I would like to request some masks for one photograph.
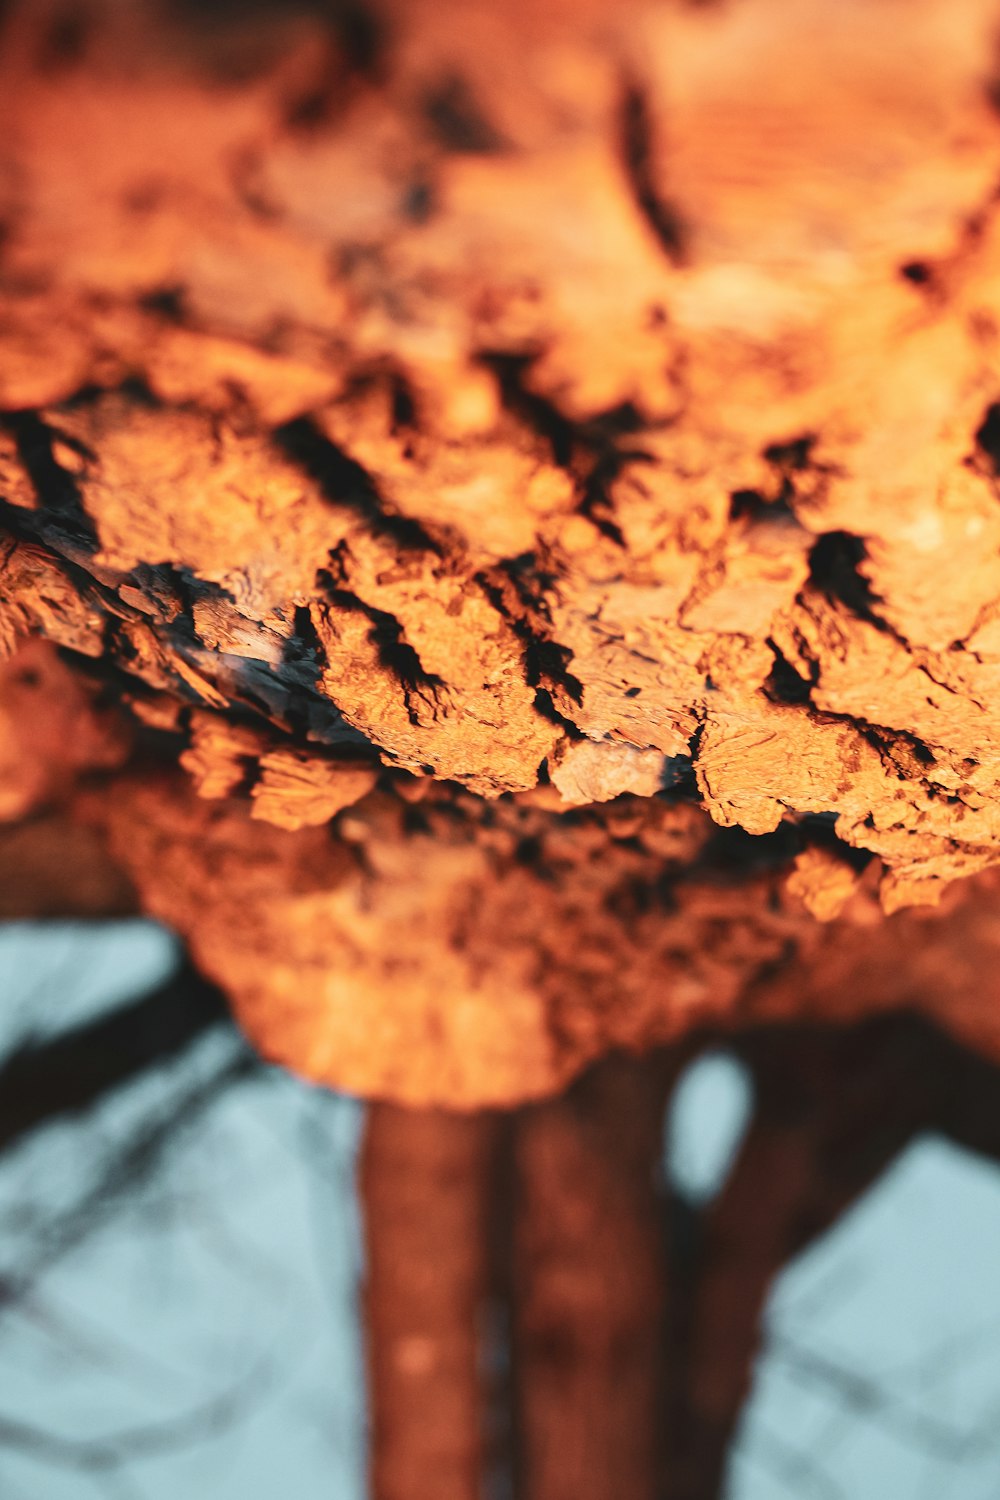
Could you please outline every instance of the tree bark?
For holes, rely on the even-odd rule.
[[[374,1500],[480,1500],[484,1460],[483,1316],[489,1285],[488,1201],[496,1123],[492,1115],[462,1116],[435,1111],[410,1111],[384,1102],[370,1106],[361,1166],[361,1183],[366,1215],[367,1278],[364,1303],[368,1350],[371,1426],[371,1494]]]
[[[658,1066],[614,1059],[602,1064],[562,1098],[524,1111],[517,1122],[515,1142],[514,1307],[514,1369],[519,1500],[656,1500],[662,1425],[662,1326],[665,1292],[661,1197],[656,1187],[665,1086]]]
[[[755,1115],[721,1195],[701,1215],[676,1203],[671,1218],[671,1278],[669,1444],[664,1493],[672,1500],[701,1500],[724,1495],[726,1465],[740,1414],[750,1391],[768,1294],[783,1265],[837,1222],[922,1130],[938,1130],[960,1143],[994,1157],[1000,1151],[995,1068],[916,1016],[879,1017],[857,1028],[791,1027],[744,1037],[739,1045],[754,1073]]]
[[[161,0],[8,0],[0,19],[0,648],[0,819],[25,817],[72,796],[81,777],[116,774],[101,816],[140,905],[177,928],[265,1055],[348,1092],[428,1106],[507,1106],[548,1094],[617,1046],[638,1052],[739,1008],[750,986],[800,962],[808,982],[846,965],[859,984],[830,983],[829,1011],[845,1017],[912,994],[1000,1050],[995,993],[969,1004],[962,965],[996,970],[995,878],[984,882],[977,947],[879,916],[937,901],[959,880],[1000,864],[1000,408],[996,378],[1000,232],[994,0],[692,4],[676,0],[259,0],[250,7]],[[146,748],[177,771],[153,784]]]

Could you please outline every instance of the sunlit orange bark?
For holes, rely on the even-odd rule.
[[[657,1500],[665,1416],[664,1346],[665,1270],[662,1198],[659,1187],[665,1081],[661,1067],[611,1059],[582,1080],[563,1098],[523,1111],[516,1124],[515,1159],[513,1354],[519,1500]]]
[[[361,1190],[365,1213],[366,1277],[364,1303],[371,1410],[371,1493],[374,1500],[481,1500],[484,1466],[484,1317],[489,1290],[489,1209],[494,1123],[488,1116],[462,1117],[377,1104],[369,1109],[361,1168]]]

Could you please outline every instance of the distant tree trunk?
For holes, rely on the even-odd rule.
[[[481,1500],[484,1459],[483,1423],[482,1324],[489,1283],[488,1208],[496,1118],[488,1115],[463,1116],[376,1103],[369,1109],[360,1178],[366,1212],[367,1281],[365,1299],[372,1432],[371,1500]]]
[[[514,1372],[519,1500],[653,1500],[657,1492],[662,1421],[662,1327],[665,1303],[662,1202],[657,1183],[665,1086],[660,1065],[615,1059],[599,1066],[561,1099],[526,1109],[518,1118],[515,1137],[514,1312]]]
[[[917,1132],[940,1119],[941,1076],[963,1052],[920,1021],[906,1017],[884,1017],[852,1030],[800,1027],[776,1029],[743,1040],[742,1048],[756,1080],[754,1117],[731,1173],[716,1201],[702,1215],[676,1204],[671,1220],[671,1344],[668,1457],[664,1493],[668,1500],[715,1500],[723,1495],[728,1456],[741,1411],[750,1390],[767,1297],[777,1275],[792,1256],[827,1230],[877,1179]]]
[[[753,1123],[731,1180],[704,1224],[695,1219],[685,1227],[685,1269],[674,1288],[669,1344],[673,1355],[671,1388],[666,1410],[669,1427],[664,1493],[668,1500],[714,1500],[722,1494],[728,1452],[739,1414],[750,1388],[766,1296],[788,1253],[790,1222],[801,1206],[811,1162],[809,1140],[795,1132]]]
[[[613,1059],[595,1068],[561,1097],[500,1118],[372,1106],[362,1168],[368,1243],[367,1311],[373,1415],[372,1500],[482,1500],[492,1478],[510,1471],[517,1500],[716,1500],[724,1494],[728,1456],[752,1379],[769,1290],[788,1259],[829,1228],[922,1129],[935,1128],[992,1157],[1000,1154],[994,1068],[917,1017],[881,1017],[856,1028],[780,1027],[735,1041],[755,1076],[755,1110],[749,1130],[719,1197],[704,1210],[667,1198],[658,1181],[665,1098],[690,1049],[676,1048],[643,1062]]]

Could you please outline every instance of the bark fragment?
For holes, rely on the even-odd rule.
[[[53,68],[49,5],[19,0],[5,9],[0,60],[0,641],[7,656],[36,636],[63,650],[65,714],[100,686],[140,748],[112,807],[86,792],[151,907],[179,926],[265,1048],[318,1077],[415,1099],[496,1100],[541,1094],[613,1043],[642,1046],[743,1001],[770,967],[828,952],[801,902],[861,952],[897,953],[922,914],[875,932],[875,914],[938,901],[978,922],[990,879],[952,899],[949,887],[1000,862],[997,688],[1000,548],[996,441],[1000,132],[988,85],[995,65],[992,0],[703,7],[629,0],[623,6],[384,0],[353,29],[307,8],[268,7],[208,25],[175,7],[93,0],[82,42]],[[72,799],[71,777],[112,770],[111,752],[61,752],[37,734],[44,765],[8,769],[10,815]],[[142,787],[150,758],[185,767],[201,802],[166,777]],[[257,911],[252,972],[224,930],[247,933],[236,903]],[[201,848],[214,848],[233,889],[206,867]]]

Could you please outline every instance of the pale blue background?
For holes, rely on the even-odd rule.
[[[361,1260],[353,1177],[361,1110],[271,1069],[219,1090],[211,1081],[240,1051],[239,1041],[220,1031],[79,1120],[51,1124],[0,1158],[0,1495],[5,1500],[248,1500],[364,1500],[363,1374],[356,1308]],[[784,1271],[769,1302],[766,1351],[730,1467],[730,1500],[1000,1500],[1000,1172],[933,1136],[923,1137],[834,1230]],[[0,929],[0,1048],[63,1029],[128,999],[168,972],[176,957],[172,941],[153,924],[133,922],[101,927],[17,924]],[[665,1126],[665,1157],[676,1187],[698,1203],[709,1200],[726,1172],[753,1104],[745,1076],[735,1060],[719,1052],[701,1060],[686,1075]],[[126,1143],[154,1134],[159,1123],[169,1126],[166,1148],[149,1173],[98,1194],[99,1175]]]

